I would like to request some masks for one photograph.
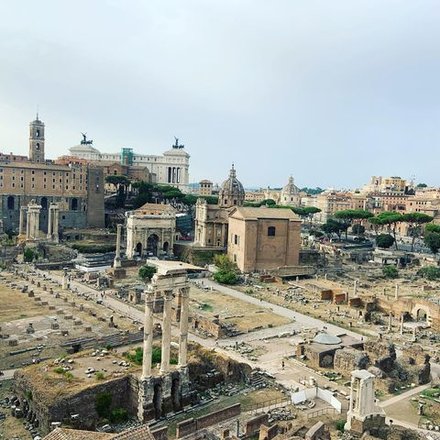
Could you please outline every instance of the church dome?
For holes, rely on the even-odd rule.
[[[284,186],[281,192],[280,197],[280,203],[283,205],[290,205],[295,206],[299,204],[300,202],[300,198],[299,194],[300,192],[297,186],[295,186],[293,177],[291,176],[288,181],[287,185]]]
[[[299,193],[299,189],[294,185],[294,180],[292,176],[290,176],[288,181],[287,185],[284,186],[282,190],[282,193],[286,195],[295,195]]]
[[[233,164],[230,173],[229,178],[222,183],[221,188],[219,192],[219,205],[226,208],[234,206],[242,206],[244,202],[245,196],[245,192],[243,186],[240,181],[236,177],[236,171]]]
[[[337,345],[341,343],[343,341],[337,336],[332,335],[325,332],[321,331],[313,338],[313,342],[325,345]]]

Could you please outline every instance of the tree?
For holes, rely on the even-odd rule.
[[[392,234],[394,238],[394,243],[396,251],[398,249],[396,235],[397,222],[398,223],[402,221],[402,214],[392,211],[385,211],[376,216],[378,223],[382,225],[386,225],[388,229],[388,232]]]
[[[414,251],[414,244],[416,238],[420,237],[422,230],[422,224],[430,223],[434,218],[424,213],[416,212],[412,213],[407,213],[402,215],[402,221],[408,223],[408,235],[412,237],[411,251]]]
[[[438,232],[429,232],[425,233],[424,240],[425,244],[427,245],[433,254],[437,254],[440,249],[440,233]]]
[[[116,186],[123,185],[128,186],[130,183],[130,181],[126,176],[122,175],[109,175],[105,177],[106,183],[112,184]]]
[[[382,271],[385,278],[391,278],[393,279],[398,277],[398,270],[395,266],[389,265],[387,265],[383,267]]]
[[[218,282],[224,284],[235,284],[238,278],[237,274],[238,270],[236,265],[231,261],[227,255],[216,255],[214,258],[214,262],[218,269],[218,270],[214,275],[214,279]]]
[[[357,223],[352,226],[352,230],[353,234],[357,235],[358,236],[363,235],[365,231],[365,227],[362,225],[358,223]]]
[[[416,188],[427,188],[428,185],[425,183],[421,183],[417,184]]]
[[[196,204],[198,197],[194,195],[190,194],[187,194],[183,197],[182,201],[185,205],[192,206]]]
[[[374,216],[373,215],[372,213],[368,211],[359,209],[346,209],[348,210],[343,210],[335,212],[334,217],[341,220],[345,223],[349,225],[352,225],[353,221],[356,220],[368,219]],[[345,230],[346,234],[346,240],[347,238],[347,229]]]
[[[389,234],[381,234],[376,237],[376,244],[379,248],[383,248],[387,249],[391,247],[394,243],[395,240],[393,236]]]
[[[269,207],[272,207],[276,205],[276,204],[275,200],[271,199],[266,199],[261,202],[261,206],[265,205]]]
[[[148,281],[151,280],[151,279],[156,272],[156,268],[152,266],[145,265],[141,267],[138,272],[139,277],[144,281]]]
[[[347,223],[340,222],[333,219],[328,219],[326,223],[325,224],[321,226],[322,231],[327,234],[330,238],[333,233],[337,235],[340,241],[342,232],[346,231],[348,227]]]
[[[425,228],[425,231],[428,232],[440,233],[440,225],[432,223],[428,224],[427,224]]]
[[[440,279],[440,268],[435,266],[425,266],[418,270],[417,274],[427,279],[432,281]]]

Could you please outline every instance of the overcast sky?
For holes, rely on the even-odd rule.
[[[82,0],[3,0],[0,4],[0,151],[28,154],[28,124],[39,106],[40,117],[46,124],[46,151],[49,159],[68,153],[67,149],[81,141],[80,131],[87,132],[101,152],[115,152],[126,146],[145,154],[162,154],[179,137],[191,155],[190,170],[191,182],[206,178],[219,182],[227,176],[232,161],[236,164],[238,176],[245,186],[282,186],[292,174],[298,186],[358,187],[367,182],[371,175],[397,175],[440,186],[440,95],[440,4],[437,0]]]

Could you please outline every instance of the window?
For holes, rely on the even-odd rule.
[[[239,245],[239,236],[235,234],[234,235],[234,243],[235,245]]]
[[[267,235],[270,236],[275,236],[276,234],[276,228],[273,226],[269,226],[268,229]]]

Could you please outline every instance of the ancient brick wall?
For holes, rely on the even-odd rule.
[[[123,408],[127,410],[129,414],[135,415],[137,408],[137,395],[133,396],[133,390],[130,376],[126,376],[101,383],[96,383],[75,393],[64,395],[54,399],[41,393],[31,382],[25,372],[17,371],[14,376],[15,382],[15,392],[20,399],[26,399],[26,396],[33,396],[27,399],[31,411],[35,413],[40,424],[42,432],[48,433],[52,422],[58,422],[71,423],[71,415],[75,414],[79,414],[78,421],[74,428],[81,429],[93,429],[100,418],[96,410],[97,396],[104,393],[108,393],[112,395],[110,410],[117,408]]]
[[[258,432],[259,432],[261,425],[267,425],[268,423],[268,418],[269,418],[268,414],[262,414],[260,415],[255,417],[247,421],[246,426],[245,433],[245,437],[249,437],[252,436]]]
[[[226,408],[210,413],[204,416],[200,417],[196,419],[191,419],[185,420],[177,424],[176,438],[180,438],[194,433],[201,429],[217,424],[223,421],[240,415],[241,411],[241,407],[239,403]]]

